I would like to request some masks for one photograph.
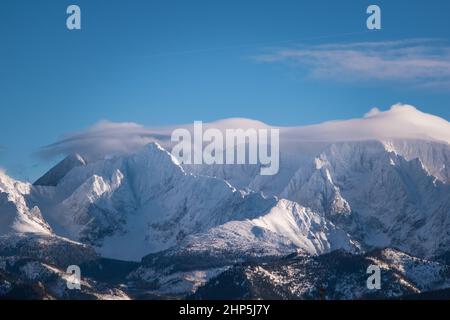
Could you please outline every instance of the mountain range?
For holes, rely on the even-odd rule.
[[[261,176],[258,165],[183,165],[171,153],[170,128],[155,128],[151,141],[125,152],[94,157],[84,152],[67,154],[64,159],[33,183],[17,181],[0,171],[0,296],[39,299],[150,299],[173,298],[214,299],[351,299],[408,297],[450,288],[450,122],[422,112],[411,106],[397,104],[387,111],[372,110],[362,118],[301,127],[280,127],[280,172],[273,176]],[[273,128],[263,123],[245,119],[228,119],[204,125],[213,128]],[[68,265],[79,265],[82,273],[82,290],[69,290],[65,285]],[[367,268],[372,263],[382,269],[382,288],[371,292],[366,286]]]

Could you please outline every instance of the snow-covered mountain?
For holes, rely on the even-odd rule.
[[[19,182],[9,177],[4,172],[0,170],[0,235],[17,232],[20,233],[27,233],[25,232],[47,234],[51,233],[51,229],[42,216],[40,210],[37,206],[29,207],[26,201],[26,197],[31,191],[32,186],[28,183]]]
[[[28,259],[35,247],[48,253],[31,259],[55,267],[55,261],[50,259],[57,252],[80,252],[96,262],[99,257],[142,262],[124,280],[152,286],[154,295],[190,293],[236,263],[274,259],[294,252],[311,257],[342,250],[353,256],[379,248],[395,247],[418,259],[433,259],[450,251],[450,123],[444,120],[421,112],[410,106],[396,105],[386,112],[372,110],[363,118],[303,127],[280,128],[280,172],[273,176],[261,176],[258,165],[184,165],[170,154],[172,144],[167,139],[173,127],[152,129],[152,142],[118,152],[109,151],[101,157],[87,154],[70,154],[34,184],[19,182],[0,172],[0,245],[6,253]],[[233,119],[206,124],[204,128],[271,128],[263,123],[244,119]],[[76,255],[60,254],[65,262],[77,264]],[[403,290],[404,294],[418,291]],[[43,247],[58,248],[45,251]]]
[[[44,186],[56,186],[63,177],[70,171],[76,167],[86,165],[86,160],[78,154],[71,154],[65,158],[40,178],[34,182],[34,185],[39,186],[39,185]]]
[[[284,243],[293,245],[315,254],[338,248],[348,248],[352,246],[350,238],[322,216],[293,202],[265,196],[258,192],[238,190],[224,180],[186,173],[171,154],[156,143],[151,143],[135,154],[101,161],[75,168],[62,179],[56,187],[36,187],[29,197],[29,202],[42,208],[46,218],[57,233],[74,240],[89,243],[97,247],[104,256],[129,260],[140,260],[144,255],[205,237],[213,240],[211,247],[227,246],[236,250],[241,243],[247,243],[251,238],[255,246],[268,246],[270,241],[279,255],[287,252],[282,248]],[[225,243],[218,244],[220,233]]]
[[[403,296],[411,296],[449,286],[450,267],[442,263],[415,258],[395,249],[385,249],[372,251],[363,255],[351,255],[342,251],[336,251],[316,257],[294,254],[283,259],[261,263],[249,263],[233,267],[212,278],[188,298],[193,299],[314,299],[329,300],[396,298]],[[367,288],[367,268],[371,265],[379,265],[382,276],[379,290],[371,290]]]
[[[366,245],[378,247],[393,246],[420,256],[430,256],[442,253],[449,250],[448,233],[448,215],[450,211],[450,185],[431,174],[420,158],[408,160],[399,153],[387,149],[383,142],[366,142],[338,143],[329,147],[316,158],[313,166],[299,169],[282,194],[285,198],[297,201],[324,214]],[[449,148],[439,143],[428,142],[427,147],[437,157],[449,152]],[[419,141],[415,149],[419,149],[424,145]]]

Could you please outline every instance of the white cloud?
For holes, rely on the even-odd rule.
[[[437,88],[444,87],[448,88],[450,84],[450,46],[445,42],[427,39],[415,39],[411,40],[376,42],[364,42],[341,44],[329,44],[295,47],[297,48],[285,48],[274,50],[270,53],[253,57],[259,62],[282,62],[306,68],[312,78],[330,79],[338,81],[391,81],[409,83],[422,87],[430,87]]]
[[[375,107],[373,108],[368,112],[364,114],[364,118],[368,118],[376,115],[380,113],[381,111],[377,108]]]
[[[320,124],[300,127],[295,127],[280,131],[280,136],[287,138],[291,141],[297,140],[308,141],[324,141],[328,142],[337,141],[350,141],[386,139],[406,139],[435,140],[443,142],[450,143],[450,123],[446,120],[433,115],[421,112],[413,106],[404,104],[396,104],[386,111],[381,111],[375,108],[371,110],[362,118],[325,122]]]
[[[108,121],[101,121],[83,131],[76,132],[65,134],[62,139],[50,145],[41,148],[37,153],[44,158],[50,158],[60,155],[66,155],[74,153],[78,153],[90,160],[95,160],[110,155],[126,153],[130,153],[155,140],[155,138],[165,140],[165,136],[151,129],[135,123],[129,122],[116,123]]]
[[[132,122],[113,122],[103,120],[84,130],[65,134],[61,139],[38,150],[37,155],[45,159],[77,153],[81,155],[89,161],[100,159],[109,156],[132,153],[148,143],[156,141],[166,147],[171,145],[170,139],[173,130],[177,128],[185,128],[192,131],[194,126],[190,124],[162,127],[148,127]],[[259,128],[264,127],[263,123],[246,119],[233,118],[204,124],[205,129],[209,126],[223,130],[230,128],[250,127]]]
[[[361,118],[325,122],[320,124],[294,127],[277,127],[280,131],[280,139],[283,147],[292,149],[292,143],[348,141],[398,138],[403,139],[435,140],[450,143],[450,123],[446,120],[439,117],[421,112],[411,105],[396,104],[386,111],[382,111],[374,107]],[[192,131],[192,124],[154,128],[150,128],[134,123],[117,123],[106,121],[101,121],[83,131],[67,134],[60,140],[39,150],[40,155],[47,158],[57,156],[78,153],[90,160],[100,159],[106,156],[134,152],[150,142],[157,141],[167,148],[171,147],[170,138],[172,131],[176,128],[185,128]],[[205,128],[216,128],[220,130],[235,128],[270,128],[270,126],[258,121],[246,119],[227,119],[203,124]]]

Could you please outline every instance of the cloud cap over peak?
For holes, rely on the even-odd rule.
[[[373,108],[361,118],[326,122],[314,125],[294,127],[279,127],[281,142],[289,143],[295,141],[319,141],[324,142],[370,140],[379,139],[409,139],[432,140],[450,143],[450,123],[446,120],[433,115],[421,112],[413,106],[405,104],[395,104],[389,110],[383,111],[377,108]],[[149,143],[154,142],[159,142],[165,147],[170,146],[170,138],[172,130],[179,128],[192,129],[192,124],[155,128],[151,128],[132,122],[119,123],[107,121],[101,121],[86,129],[81,131],[65,134],[62,139],[39,150],[38,154],[45,158],[52,158],[58,156],[78,153],[89,161],[95,160],[110,156],[133,153]],[[240,128],[244,129],[253,128],[272,128],[271,126],[254,120],[244,119],[227,119],[204,124],[204,129],[211,128],[216,128],[220,130]]]
[[[436,116],[422,112],[411,105],[398,103],[392,106],[389,110],[381,111],[377,108],[373,108],[361,118],[346,120],[325,122],[320,124],[301,127],[295,127],[285,130],[285,135],[292,139],[310,141],[351,141],[366,140],[389,139],[406,139],[433,140],[448,143],[450,144],[450,123],[446,120]]]
[[[112,156],[118,154],[124,154],[133,152],[147,144],[156,141],[157,138],[162,138],[159,133],[134,122],[114,122],[103,120],[84,130],[65,134],[62,139],[52,144],[45,146],[38,151],[38,155],[45,158],[50,158],[61,155],[66,155],[78,153],[84,157],[89,161],[100,159],[106,156]]]

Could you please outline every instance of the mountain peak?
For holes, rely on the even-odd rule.
[[[68,156],[61,161],[46,173],[34,183],[34,185],[45,186],[56,186],[63,177],[70,171],[75,167],[84,166],[87,164],[86,160],[80,155],[75,153]]]

